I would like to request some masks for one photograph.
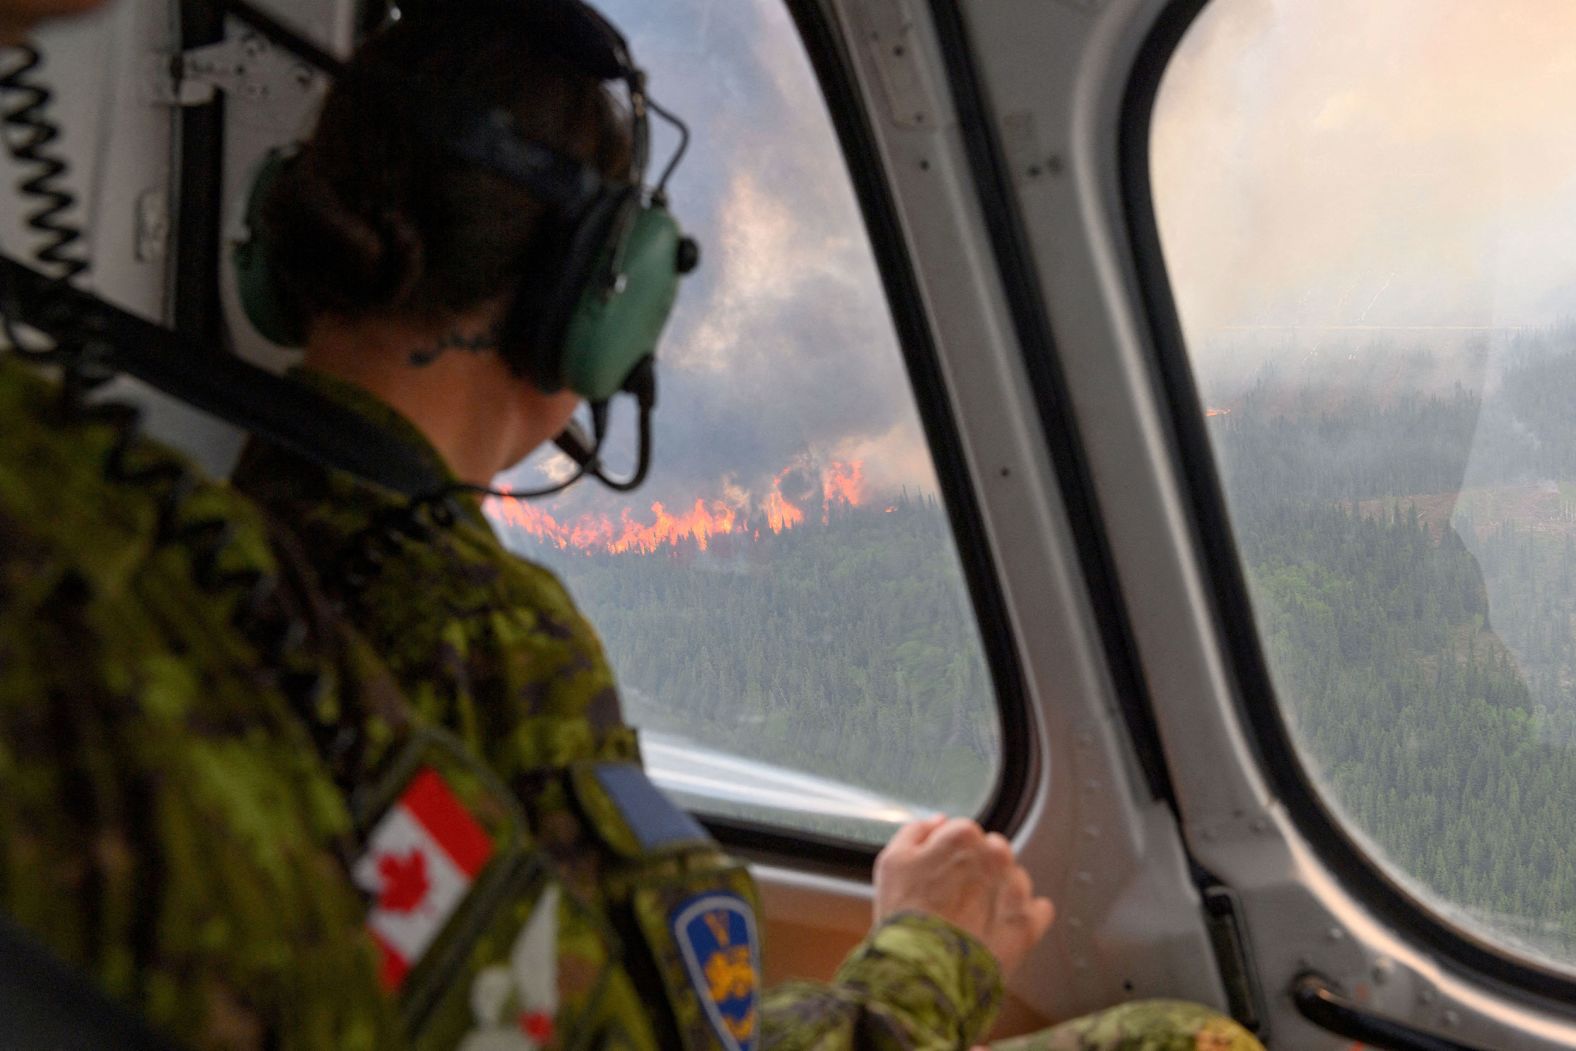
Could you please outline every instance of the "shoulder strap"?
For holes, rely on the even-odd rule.
[[[330,469],[344,471],[414,499],[426,499],[447,489],[450,481],[414,451],[367,419],[324,396],[228,353],[215,353],[184,336],[42,274],[8,256],[0,255],[0,288],[8,292],[5,305],[21,321],[66,344],[88,338],[107,355],[104,363],[206,412]]]
[[[156,1035],[128,1009],[114,1002],[76,970],[63,964],[7,918],[0,917],[0,959],[6,962],[0,970],[0,1046],[47,1049],[51,1051],[97,1051],[104,1048],[123,1048],[129,1051],[174,1051],[174,1044]]]

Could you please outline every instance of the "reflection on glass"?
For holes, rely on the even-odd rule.
[[[1187,36],[1162,89],[1151,147],[1156,202],[1168,261],[1265,649],[1295,740],[1328,798],[1393,872],[1457,921],[1559,965],[1576,966],[1576,319],[1576,88],[1576,58],[1567,46],[1576,7],[1532,0],[1442,6],[1432,0],[1215,0]]]
[[[686,284],[662,347],[654,471],[639,493],[623,498],[587,482],[548,502],[493,502],[488,509],[506,544],[558,571],[601,634],[620,679],[627,717],[645,731],[656,777],[701,810],[880,842],[908,815],[938,810],[974,815],[987,800],[1000,767],[996,704],[945,513],[869,246],[829,120],[797,35],[780,1],[610,0],[600,5],[628,34],[655,98],[690,122],[695,138],[672,184],[673,211],[702,244],[702,267]],[[529,489],[568,470],[561,459],[521,467],[500,481]],[[621,475],[632,435],[615,427],[610,462]],[[665,163],[672,132],[656,124],[654,157]]]

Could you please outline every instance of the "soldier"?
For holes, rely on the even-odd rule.
[[[829,986],[798,982],[763,995],[756,989],[754,891],[747,875],[645,782],[597,637],[552,575],[505,552],[486,523],[475,495],[492,477],[556,435],[606,368],[573,355],[625,355],[611,388],[641,368],[619,331],[576,345],[585,290],[606,258],[639,257],[647,243],[599,213],[607,199],[638,189],[644,131],[617,117],[600,80],[629,78],[637,116],[646,104],[618,35],[580,4],[483,4],[427,18],[417,11],[363,47],[334,87],[312,137],[260,190],[252,262],[278,298],[253,316],[262,327],[305,340],[303,384],[380,424],[391,446],[423,461],[449,487],[417,504],[279,449],[253,444],[235,481],[296,530],[331,593],[384,656],[423,718],[448,729],[485,758],[523,804],[534,836],[559,865],[571,900],[594,903],[611,919],[631,975],[662,994],[651,1015],[663,1042],[686,1046],[899,1047],[962,1047],[986,1033],[999,1001],[1001,980],[1043,933],[1052,915],[1003,839],[963,820],[923,822],[900,831],[876,867],[877,925]],[[1257,1046],[1234,1023],[1198,1009],[1185,1017],[1153,1009],[1138,1036],[1189,1041],[1223,1033],[1224,1049]],[[678,239],[670,236],[654,274],[621,275],[596,287],[606,301],[667,279],[651,300],[671,299]],[[638,316],[651,344],[662,319]]]
[[[629,754],[629,734],[612,725],[600,738],[581,717],[579,696],[604,694],[605,669],[584,663],[571,612],[569,646],[516,650],[511,660],[544,659],[567,707],[558,720],[520,726],[541,751],[508,788],[461,743],[412,716],[363,641],[327,612],[290,542],[229,488],[208,482],[178,456],[138,435],[133,411],[83,404],[9,356],[0,366],[0,904],[8,917],[187,1046],[321,1048],[754,1045],[759,1028],[754,890],[743,870],[716,852],[700,830],[614,760],[554,770],[582,749],[588,759],[616,760]],[[970,1006],[968,1033],[979,1032],[995,1002],[996,961],[983,946],[940,921],[921,921],[873,946],[863,973],[879,984],[888,962],[914,956],[917,932],[964,945],[980,965],[958,984]],[[973,923],[1007,957],[1030,940],[1009,929],[1025,905],[1000,844],[979,844],[953,878],[1000,884],[996,915]],[[610,937],[597,895],[621,878],[625,945]],[[542,612],[532,631],[555,634],[552,594],[532,595]],[[670,1010],[653,1011],[652,995],[668,998]]]

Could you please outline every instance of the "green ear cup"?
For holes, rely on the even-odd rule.
[[[655,353],[657,343],[673,306],[681,274],[694,267],[693,246],[681,252],[681,245],[690,246],[670,213],[661,206],[650,206],[638,213],[624,242],[621,288],[611,292],[596,288],[588,289],[575,309],[565,335],[561,372],[563,385],[590,401],[604,401],[618,393],[636,364]]]
[[[246,203],[244,220],[248,236],[234,245],[232,255],[240,302],[248,319],[259,334],[272,343],[289,348],[304,345],[306,335],[302,321],[284,302],[260,222],[261,210],[269,192],[289,162],[289,155],[275,149],[266,156],[253,179]]]

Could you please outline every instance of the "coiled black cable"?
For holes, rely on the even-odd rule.
[[[64,217],[78,204],[75,196],[61,183],[68,165],[50,149],[60,136],[59,126],[46,114],[53,96],[49,88],[30,76],[42,63],[41,53],[31,46],[7,47],[5,58],[19,63],[0,74],[0,92],[5,104],[0,111],[0,131],[4,136],[8,152],[19,163],[33,169],[19,184],[20,193],[37,201],[39,206],[26,217],[27,227],[46,238],[34,255],[38,262],[60,280],[71,281],[89,268],[81,253],[82,230]]]
[[[62,182],[68,169],[66,161],[55,153],[54,147],[60,136],[59,126],[47,115],[53,92],[33,76],[44,60],[35,47],[23,45],[0,48],[0,135],[11,158],[24,169],[17,191],[35,204],[25,217],[25,226],[43,239],[33,254],[39,266],[58,282],[68,285],[88,270],[88,262],[82,250],[82,230],[67,217],[77,205],[76,197]],[[8,284],[0,289],[0,326],[15,353],[39,362],[64,364],[72,372],[85,365],[86,339],[59,339],[45,347],[29,346],[13,322],[16,290]],[[67,387],[74,391],[101,382],[104,376],[94,376],[89,383],[79,374]]]

